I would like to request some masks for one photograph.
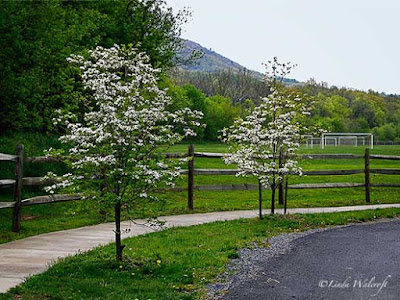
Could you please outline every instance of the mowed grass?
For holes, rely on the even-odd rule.
[[[287,232],[295,232],[316,228],[375,220],[381,218],[391,218],[400,216],[400,209],[386,209],[382,210],[321,214],[275,216],[267,216],[263,220],[253,219],[242,219],[231,221],[211,223],[197,226],[174,228],[128,239],[123,241],[126,246],[124,253],[126,257],[122,263],[117,263],[114,257],[114,243],[88,252],[63,259],[44,273],[31,277],[24,283],[5,294],[0,295],[0,299],[30,299],[34,300],[47,299],[141,299],[163,300],[186,299],[199,299],[204,296],[206,284],[217,281],[217,276],[226,271],[230,259],[239,258],[239,249],[257,246],[268,246],[268,237]]]
[[[23,207],[23,219],[21,232],[17,234],[11,232],[11,209],[0,209],[0,243],[22,238],[41,233],[78,227],[113,220],[112,210],[106,210],[106,215],[99,213],[98,203],[87,201],[78,201],[66,203],[56,203]],[[257,191],[195,191],[195,211],[187,211],[187,192],[169,192],[157,195],[164,201],[140,204],[131,213],[131,217],[136,218],[151,217],[172,214],[197,213],[213,211],[257,209],[258,205],[258,196]],[[365,204],[363,188],[339,189],[289,190],[288,197],[288,208],[358,205]],[[343,159],[333,160],[304,160],[299,161],[304,170],[339,169],[362,169],[364,165],[363,159],[348,160]],[[289,179],[289,184],[310,183],[349,182],[363,183],[364,179],[363,174],[339,176],[305,176],[301,177],[293,176]],[[26,156],[42,156],[42,151],[50,146],[59,147],[59,143],[54,136],[45,136],[32,134],[27,137]],[[257,179],[249,177],[195,175],[195,185],[220,185],[249,183],[256,184]],[[372,188],[371,204],[392,203],[400,203],[400,188]],[[48,171],[62,173],[67,171],[62,164],[25,164],[24,171],[25,176],[42,176]],[[329,147],[323,151],[319,148],[309,149],[302,148],[301,153],[346,153],[363,154],[364,147]],[[225,165],[220,158],[195,158],[195,168],[235,168],[235,165]],[[227,146],[223,144],[204,143],[195,145],[195,151],[202,152],[227,152]],[[400,155],[400,146],[377,146],[370,152],[373,154]],[[371,183],[400,183],[400,176],[379,175],[371,174]],[[371,160],[371,168],[400,168],[400,161],[378,160]],[[22,142],[26,135],[21,135],[15,140],[8,140],[3,138],[0,151],[11,153],[15,145]],[[23,191],[23,198],[27,198],[45,194],[42,189],[25,187]],[[12,178],[13,165],[0,164],[0,178]],[[0,189],[0,201],[12,201],[12,188]],[[183,152],[187,151],[188,144],[182,144],[171,147],[168,152]],[[263,194],[265,210],[270,207],[270,191],[265,190]],[[187,179],[184,175],[176,184],[181,187],[187,186]]]
[[[366,146],[360,146],[356,147],[352,146],[341,146],[337,147],[331,146],[327,146],[324,150],[316,146],[312,149],[309,147],[302,146],[299,150],[299,153],[304,154],[328,154],[364,154]],[[208,152],[223,153],[227,153],[229,148],[227,144],[211,142],[209,143],[203,142],[205,143],[194,143],[194,148],[195,152]],[[400,145],[374,145],[374,149],[371,149],[371,154],[390,155],[400,155]],[[184,153],[188,151],[189,143],[184,143],[176,145],[169,148],[167,152],[173,152]]]

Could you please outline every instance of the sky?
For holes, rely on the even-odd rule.
[[[223,55],[247,68],[263,72],[262,63],[276,56],[282,62],[290,61],[299,65],[288,77],[303,81],[313,78],[318,82],[323,81],[339,87],[343,86],[366,91],[370,89],[380,92],[400,94],[400,40],[399,36],[400,24],[400,0],[394,0],[234,0],[167,0],[167,4],[175,10],[187,7],[192,11],[191,21],[183,26],[182,37],[194,41]]]

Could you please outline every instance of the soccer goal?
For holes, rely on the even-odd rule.
[[[323,149],[328,146],[339,146],[343,145],[362,146],[368,145],[372,150],[373,148],[374,139],[372,133],[323,133],[321,137],[321,148]]]
[[[319,137],[315,137],[312,135],[303,135],[302,138],[305,143],[306,148],[311,148],[312,150],[315,145],[319,147],[319,146],[321,142],[321,138]]]

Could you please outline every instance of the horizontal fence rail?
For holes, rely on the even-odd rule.
[[[359,169],[355,170],[322,170],[304,171],[303,174],[307,176],[325,176],[346,175],[361,174],[366,171],[363,169]],[[240,171],[237,169],[194,169],[194,174],[197,175],[235,175]],[[400,169],[371,169],[369,173],[381,174],[396,175],[400,175]],[[189,170],[181,170],[181,174],[188,174]]]
[[[0,187],[14,186],[12,185],[14,185],[16,181],[12,179],[4,179],[0,180]]]
[[[62,162],[66,159],[62,157],[54,157],[48,156],[50,157],[44,156],[42,157],[32,157],[24,158],[24,162],[33,163],[57,163]]]
[[[400,156],[383,155],[370,155],[370,159],[376,159],[393,160],[400,160]]]
[[[6,154],[0,153],[0,162],[16,162],[18,158],[17,156],[13,155]]]
[[[344,154],[304,154],[300,155],[296,155],[296,157],[298,157],[302,159],[364,159],[364,155]],[[202,158],[222,158],[228,154],[225,153],[217,153],[199,152],[195,152],[193,157]],[[370,155],[370,159],[396,160],[400,160],[400,156],[384,155]],[[177,155],[180,153],[169,153],[169,155]],[[278,155],[274,157],[277,159],[280,157]],[[270,156],[271,159],[274,156]]]
[[[41,156],[39,157],[30,157],[24,158],[24,162],[33,163],[58,163],[63,162],[67,159],[64,157],[57,157],[45,156]],[[164,153],[163,156],[167,158],[183,158],[188,157],[187,153]],[[0,155],[0,159],[1,161],[1,157]]]
[[[288,185],[288,189],[315,189],[336,188],[348,188],[359,187],[363,187],[366,185],[363,183],[313,183],[311,184],[298,184]],[[214,185],[208,185],[194,186],[194,190],[201,191],[216,191],[249,190],[258,190],[259,187],[258,184],[245,184]],[[183,191],[188,190],[183,187],[181,188],[173,188],[173,191]],[[400,186],[400,184],[396,186]]]
[[[364,159],[364,155],[344,154],[305,154],[301,155],[295,155],[302,159],[341,159]],[[63,162],[65,159],[62,157],[51,157],[42,156],[38,157],[30,157],[24,158],[24,162],[33,163],[52,163]],[[194,152],[194,157],[199,158],[222,158],[228,154],[225,153],[220,153],[198,152]],[[400,156],[382,155],[370,155],[370,159],[395,160],[400,160]],[[0,162],[2,161],[15,162],[17,158],[16,156],[7,154],[0,153]],[[164,153],[164,156],[168,158],[183,158],[190,156],[186,153]],[[278,159],[279,155],[274,157]],[[271,155],[270,158],[273,158]]]
[[[56,194],[57,195],[38,196],[22,200],[22,202],[21,200],[22,206],[26,206],[40,204],[45,204],[57,202],[71,201],[78,200],[82,199],[82,197],[78,195]],[[16,202],[0,202],[0,209],[5,208],[10,208],[14,207],[15,203]]]
[[[371,168],[370,173],[378,174],[395,175],[400,175],[400,170],[398,169],[372,169]]]
[[[65,161],[66,157],[49,157],[45,156],[37,157],[23,157],[23,146],[18,146],[16,155],[13,155],[0,153],[0,162],[14,162],[16,165],[15,179],[0,179],[0,188],[7,187],[14,187],[14,202],[0,202],[0,209],[5,208],[13,208],[13,230],[18,231],[20,225],[21,207],[30,205],[52,203],[56,202],[80,200],[82,197],[78,195],[56,195],[40,196],[21,200],[22,186],[41,186],[54,183],[54,180],[43,177],[22,177],[23,163],[61,163]],[[400,169],[371,169],[369,163],[370,159],[389,160],[400,160],[400,156],[386,155],[370,155],[367,148],[365,155],[343,154],[308,154],[296,155],[297,158],[304,159],[324,160],[327,159],[363,159],[365,162],[365,168],[352,170],[321,170],[303,171],[304,175],[313,176],[328,176],[361,174],[365,174],[365,181],[361,183],[312,183],[292,184],[287,186],[287,189],[318,189],[341,188],[353,188],[364,187],[366,190],[366,201],[369,202],[370,187],[400,187],[400,183],[370,183],[370,174],[396,175],[400,175]],[[189,209],[193,209],[193,191],[217,191],[240,190],[259,190],[259,184],[246,184],[204,185],[198,186],[194,185],[194,175],[237,175],[238,169],[194,169],[194,162],[195,158],[216,158],[220,159],[226,156],[226,153],[195,152],[193,146],[189,144],[189,150],[185,153],[164,153],[163,156],[169,158],[188,158],[188,170],[181,170],[181,174],[188,175],[188,187],[182,187],[170,188],[167,190],[178,191],[188,191],[188,205]],[[273,157],[280,160],[285,159],[279,156]],[[164,191],[168,189],[161,189]]]

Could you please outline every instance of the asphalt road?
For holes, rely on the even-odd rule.
[[[293,299],[311,300],[315,299],[334,300],[400,300],[400,220],[382,222],[337,228],[311,234],[293,241],[293,249],[286,254],[274,257],[261,263],[261,272],[254,278],[248,278],[230,290],[222,299],[280,300]]]

